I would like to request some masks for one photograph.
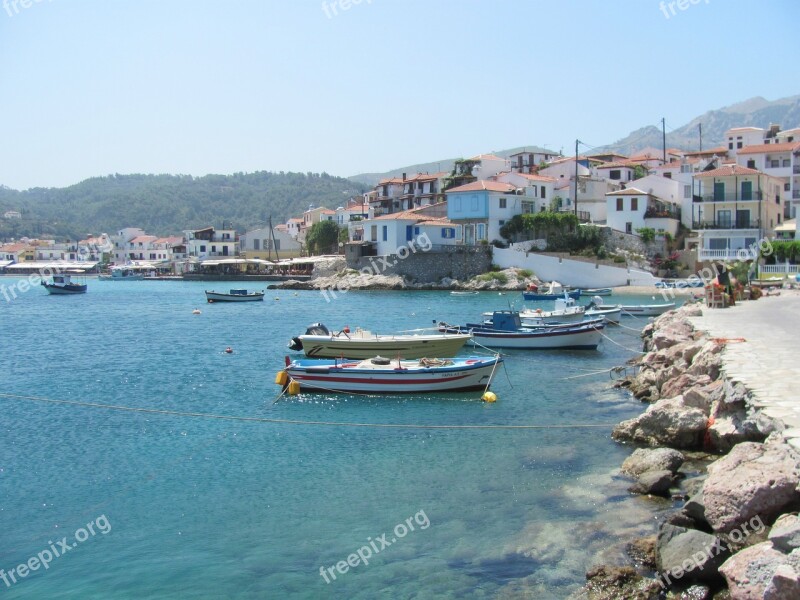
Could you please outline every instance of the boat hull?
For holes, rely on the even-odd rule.
[[[42,284],[50,295],[73,295],[86,293],[87,289],[87,285],[71,284],[64,286],[42,283]]]
[[[658,316],[666,312],[675,308],[675,302],[671,303],[654,305],[619,305],[622,315],[631,316]]]
[[[399,361],[393,360],[384,367],[370,366],[365,367],[360,363],[336,361],[302,360],[291,362],[285,370],[291,380],[299,383],[301,391],[318,391],[344,393],[367,393],[394,394],[473,391],[487,389],[497,364],[503,360],[499,356],[490,358],[482,357],[472,357],[455,360],[453,365],[428,367],[411,365],[408,361],[399,362],[403,368],[397,368]]]
[[[565,294],[569,297],[575,299],[580,298],[582,291],[580,289],[558,294],[542,294],[534,292],[523,292],[523,296],[524,300],[529,301],[550,300],[554,300],[564,298]]]
[[[428,336],[375,336],[371,338],[349,338],[340,336],[328,336],[302,335],[297,337],[302,343],[304,354],[312,358],[341,358],[362,359],[371,358],[377,355],[410,359],[437,356],[455,356],[470,338],[469,334],[445,334]]]
[[[510,332],[483,330],[473,330],[473,339],[470,343],[475,345],[479,344],[489,348],[548,349],[596,349],[602,339],[601,332],[604,325],[600,324],[592,327],[584,327],[577,330],[562,328],[550,331]]]
[[[612,296],[612,288],[599,288],[597,289],[585,289],[581,290],[582,295],[589,296]]]
[[[586,317],[589,318],[604,317],[607,323],[619,324],[622,310],[619,308],[603,308],[599,309],[587,309],[585,313]]]
[[[524,323],[540,324],[557,323],[580,323],[584,318],[585,312],[582,306],[579,310],[557,311],[543,312],[539,313],[530,310],[520,311],[520,317]]]
[[[211,291],[206,291],[207,301],[211,303],[216,302],[246,302],[263,301],[265,293],[263,292],[257,292],[244,295],[219,293]]]

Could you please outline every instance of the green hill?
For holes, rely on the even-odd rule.
[[[37,188],[21,191],[0,187],[0,217],[7,210],[19,210],[23,219],[5,220],[0,218],[0,239],[26,236],[67,238],[74,239],[90,233],[112,233],[123,227],[140,227],[155,235],[163,235],[211,225],[221,227],[223,222],[241,232],[265,223],[271,215],[274,225],[300,214],[311,205],[335,208],[346,203],[350,196],[364,192],[364,186],[350,180],[325,174],[260,172],[197,177],[178,175],[114,175],[92,178],[66,188]]]

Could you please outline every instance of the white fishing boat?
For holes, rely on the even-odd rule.
[[[523,327],[518,311],[494,311],[491,324],[468,324],[464,326],[454,326],[443,323],[439,324],[440,330],[450,332],[470,332],[473,337],[470,343],[490,348],[549,349],[596,349],[601,340],[604,323],[599,319],[584,323],[577,323],[572,325],[546,326],[531,328]]]
[[[601,317],[605,318],[606,322],[614,324],[619,324],[622,311],[618,305],[605,305],[602,298],[598,296],[592,297],[592,302],[585,307],[585,315],[587,319],[592,318]]]
[[[240,302],[263,301],[265,293],[264,291],[255,291],[251,292],[245,289],[231,289],[229,293],[226,293],[206,290],[205,292],[208,303],[221,302]]]
[[[477,291],[452,291],[451,290],[450,295],[455,296],[470,296],[477,295],[480,293]]]
[[[72,278],[75,275],[80,276],[85,272],[81,270],[72,270],[62,274],[55,274],[48,280],[42,281],[41,284],[50,295],[70,295],[86,293],[88,287],[85,281],[74,282]]]
[[[293,381],[300,385],[298,391],[347,392],[386,394],[394,394],[444,392],[456,392],[488,389],[497,367],[503,361],[499,354],[491,357],[479,356],[440,359],[436,358],[421,358],[417,360],[403,360],[378,357],[362,360],[333,360],[299,359],[292,361],[286,357],[285,377],[279,372],[275,382],[289,387]]]
[[[97,279],[109,281],[128,281],[143,280],[145,274],[128,266],[114,266],[116,267],[111,267],[108,274],[100,274]]]
[[[302,350],[306,356],[316,358],[330,358],[345,357],[355,359],[371,358],[377,355],[409,359],[436,356],[454,357],[471,337],[470,333],[444,333],[428,330],[420,330],[420,333],[378,334],[359,328],[351,332],[348,327],[338,332],[332,332],[322,323],[315,323],[308,327],[305,334],[292,338],[288,346],[292,350]]]
[[[576,304],[575,299],[566,295],[562,298],[555,299],[553,311],[544,311],[540,309],[531,310],[527,309],[520,311],[520,318],[524,324],[569,323],[575,323],[580,322],[584,319],[585,313],[585,307]],[[492,317],[492,313],[484,313],[484,316]]]
[[[627,316],[658,316],[666,312],[675,308],[675,302],[670,303],[635,305],[619,305],[622,315]]]

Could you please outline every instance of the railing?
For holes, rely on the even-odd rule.
[[[732,230],[747,230],[749,229],[756,230],[760,229],[760,220],[739,221],[717,220],[718,221],[703,222],[693,221],[692,225],[692,229],[699,230],[717,229]]]
[[[644,218],[670,218],[680,220],[681,216],[680,210],[661,210],[649,208],[645,211]]]
[[[761,191],[753,191],[748,194],[746,198],[742,194],[735,192],[727,192],[723,194],[704,194],[700,196],[696,195],[693,198],[695,202],[736,202],[759,201],[764,199]]]
[[[752,260],[758,257],[758,251],[750,248],[729,248],[720,250],[703,248],[698,248],[698,259],[702,261],[723,259],[740,260]]]
[[[782,264],[778,265],[764,265],[760,267],[760,271],[763,273],[790,274],[797,274],[800,270],[800,265],[792,264]]]

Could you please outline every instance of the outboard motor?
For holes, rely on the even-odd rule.
[[[315,323],[307,327],[305,335],[330,335],[330,331],[328,329],[324,324],[320,323]]]
[[[302,342],[299,337],[293,337],[290,341],[288,345],[288,349],[295,351],[300,351],[304,348]]]

